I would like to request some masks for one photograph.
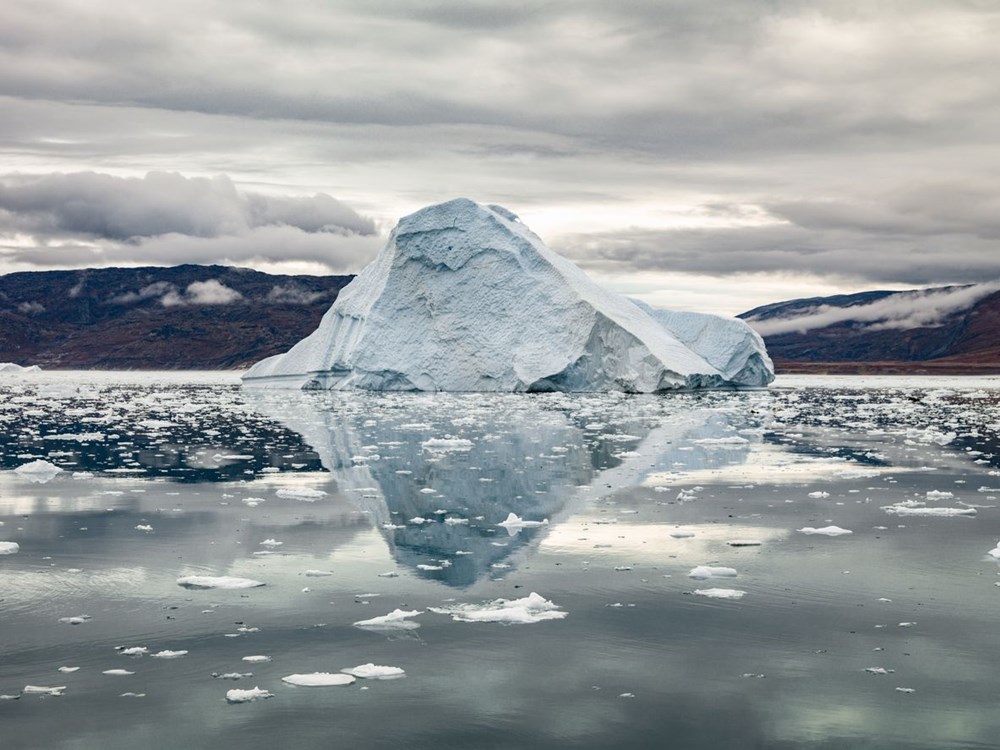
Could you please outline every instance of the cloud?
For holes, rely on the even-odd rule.
[[[206,238],[241,234],[264,226],[292,226],[311,233],[328,232],[370,235],[375,232],[374,223],[328,195],[318,193],[310,198],[291,198],[239,192],[228,177],[186,177],[178,173],[150,172],[142,178],[120,177],[90,172],[69,174],[0,175],[0,231],[25,233],[37,238],[78,237],[126,241],[172,234]]]
[[[311,292],[293,283],[275,285],[268,293],[266,297],[266,302],[274,304],[292,304],[305,305],[312,304],[317,301],[328,295],[328,292]]]
[[[239,292],[226,286],[216,279],[193,282],[188,285],[184,293],[180,294],[174,290],[168,291],[160,300],[161,304],[166,307],[189,305],[226,305],[243,299],[243,295]]]
[[[760,320],[751,318],[746,321],[762,336],[771,336],[787,333],[800,333],[845,322],[856,322],[866,324],[865,329],[874,331],[882,330],[936,327],[944,322],[948,317],[971,307],[981,299],[1000,290],[1000,281],[944,290],[900,292],[870,303],[845,307],[817,305],[791,317]]]
[[[147,285],[137,292],[128,292],[112,297],[107,301],[111,304],[117,304],[121,305],[132,304],[149,299],[161,297],[168,293],[172,293],[176,294],[177,288],[175,285],[169,282],[161,281]],[[70,296],[74,297],[78,295],[83,286],[82,280],[70,290]]]

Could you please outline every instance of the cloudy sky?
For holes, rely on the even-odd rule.
[[[356,272],[371,258],[398,217],[429,203],[460,196],[507,205],[554,248],[615,288],[659,305],[731,313],[781,299],[875,288],[902,289],[1000,278],[1000,4],[991,0],[883,1],[688,0],[511,2],[392,0],[208,1],[3,0],[0,29],[0,272],[117,264],[236,263],[274,272]]]

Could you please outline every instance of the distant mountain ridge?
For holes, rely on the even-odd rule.
[[[50,369],[230,369],[246,367],[264,357],[283,352],[317,327],[320,319],[352,276],[276,276],[248,269],[223,266],[182,265],[173,267],[111,268],[11,273],[0,277],[0,360]]]
[[[908,291],[872,291],[855,294],[791,300],[757,307],[739,315],[761,333],[778,372],[855,372],[1000,373],[1000,285],[991,283]]]

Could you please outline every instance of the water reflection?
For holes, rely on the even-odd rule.
[[[509,535],[499,524],[512,513],[527,521],[548,520],[553,525],[576,510],[576,506],[642,483],[650,474],[679,470],[708,470],[743,462],[760,436],[760,431],[726,412],[710,408],[684,409],[678,404],[651,399],[472,396],[290,394],[256,391],[245,394],[254,409],[302,436],[337,483],[378,524],[397,562],[425,576],[456,586],[467,586],[488,575],[503,575],[543,531],[530,527]]]

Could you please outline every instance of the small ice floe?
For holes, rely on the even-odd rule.
[[[747,678],[764,679],[766,675],[759,673],[744,673],[740,676],[743,678]]]
[[[694,568],[688,573],[688,577],[695,579],[705,579],[721,577],[735,577],[739,574],[736,569],[729,567],[701,565]]]
[[[134,675],[135,672],[119,668],[102,671],[102,674],[110,676],[127,676]]]
[[[134,646],[132,647],[116,647],[116,649],[120,655],[131,656],[142,656],[148,654],[148,648],[144,646]]]
[[[986,554],[995,559],[1000,560],[1000,540],[995,548],[988,551]]]
[[[562,619],[567,616],[567,612],[559,610],[557,605],[532,592],[529,596],[515,600],[498,599],[481,604],[456,604],[445,607],[429,608],[433,613],[450,615],[454,621],[476,623],[491,622],[509,624],[530,624],[548,620]]]
[[[685,530],[674,530],[669,533],[669,536],[676,539],[682,539],[691,538],[695,537],[695,533],[691,531]]]
[[[495,525],[506,529],[509,535],[513,535],[522,529],[539,527],[544,525],[548,525],[549,521],[545,519],[541,521],[535,521],[525,520],[518,516],[514,512],[510,512],[506,519]]]
[[[634,693],[628,692],[623,692],[618,695],[619,698],[629,699],[634,698],[636,697]]]
[[[251,655],[242,657],[242,661],[249,663],[266,663],[271,661],[271,657],[266,655]]]
[[[365,620],[359,621],[353,623],[354,627],[370,630],[410,630],[420,628],[420,623],[410,621],[410,619],[421,614],[420,610],[405,611],[400,609],[396,609],[386,615],[376,617]]]
[[[906,622],[900,622],[898,623],[898,627],[906,627],[906,628],[915,626],[917,623],[912,621],[908,621]]]
[[[0,555],[7,555],[16,554],[20,548],[18,542],[0,541]]]
[[[296,674],[289,675],[281,678],[284,683],[301,687],[315,687],[344,686],[349,685],[355,682],[356,678],[352,675],[341,673],[315,672],[314,673]]]
[[[868,667],[863,670],[867,673],[875,675],[885,675],[890,674],[896,671],[892,669],[887,669],[883,667]]]
[[[385,578],[394,578],[399,577],[399,573],[395,571],[389,571],[378,574],[378,577]]]
[[[808,493],[808,498],[818,499],[822,499],[827,498],[830,496],[828,492],[822,491],[816,491]]]
[[[94,478],[95,475],[91,472],[87,471],[78,471],[72,473],[72,478],[78,480],[85,480]]]
[[[306,570],[303,574],[307,577],[326,577],[334,575],[334,573],[330,571],[318,570]]]
[[[405,677],[405,672],[402,668],[391,666],[382,666],[369,663],[351,668],[342,669],[341,672],[362,679],[387,680],[397,679]]]
[[[727,436],[727,437],[695,439],[691,441],[693,444],[705,446],[740,446],[749,444],[750,441],[745,438],[738,436]]]
[[[742,598],[746,593],[745,591],[725,588],[712,588],[708,589],[695,589],[693,594],[710,598],[737,600]]]
[[[261,503],[266,502],[266,498],[256,497],[249,497],[241,499],[241,502],[251,508],[258,507]]]
[[[162,650],[151,655],[153,658],[166,659],[173,659],[180,658],[190,653],[186,650]]]
[[[118,697],[135,698],[142,698],[146,697],[146,693],[140,693],[128,691],[123,693]]]
[[[88,615],[80,615],[76,616],[70,616],[59,618],[58,622],[65,624],[75,625],[79,625],[89,621],[93,618]]]
[[[274,697],[274,694],[258,687],[250,689],[232,689],[226,692],[226,701],[231,704],[237,704],[251,702],[270,698]]]
[[[915,689],[911,688],[901,687],[896,687],[894,690],[901,693],[908,694],[914,693]]]
[[[458,525],[467,525],[470,519],[458,517],[448,517],[444,519],[444,523],[451,526]]]
[[[67,686],[47,686],[25,685],[22,691],[23,694],[30,695],[38,695],[63,696]]]
[[[419,570],[426,571],[440,571],[444,569],[444,567],[440,565],[424,564],[419,564],[415,567]]]
[[[324,491],[312,488],[285,488],[276,491],[276,495],[281,498],[298,500],[308,502],[314,502],[324,497],[328,494]]]
[[[926,492],[926,498],[929,500],[945,499],[949,499],[954,497],[953,493],[949,491],[944,491],[933,490]]]
[[[261,546],[272,547],[270,548],[282,546],[283,542],[277,540],[272,538],[268,538],[258,544]]]
[[[225,576],[216,577],[210,576],[186,576],[177,579],[176,584],[186,588],[199,590],[206,589],[244,589],[262,587],[265,583],[251,579]]]
[[[47,483],[63,472],[61,468],[47,461],[41,460],[35,460],[17,467],[13,470],[19,476],[32,482],[42,484]]]
[[[459,438],[448,437],[446,438],[433,438],[423,442],[421,445],[422,449],[432,452],[444,452],[469,451],[473,448],[473,444],[470,440]]]
[[[761,546],[762,542],[755,540],[736,539],[727,541],[727,545],[734,547],[744,547]]]
[[[418,491],[422,494],[426,494],[428,495],[439,494],[435,489],[427,487],[422,488]]]
[[[969,516],[978,515],[975,507],[925,507],[923,503],[912,501],[905,501],[900,503],[881,507],[887,513],[902,517],[946,517]]]
[[[133,527],[137,530],[145,532],[152,532],[154,528],[150,525],[144,524],[140,524]]]
[[[237,680],[252,677],[254,673],[248,672],[249,673],[229,672],[227,673],[212,673],[212,677],[216,679]]]
[[[801,533],[808,535],[819,535],[833,537],[853,534],[853,531],[832,525],[820,528],[808,527],[804,527],[797,530]]]
[[[60,666],[58,669],[59,672],[68,674],[69,673],[73,673],[79,670],[81,667]]]
[[[417,516],[409,519],[409,524],[419,525],[423,525],[432,521],[423,517]]]

